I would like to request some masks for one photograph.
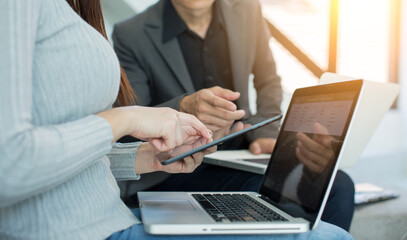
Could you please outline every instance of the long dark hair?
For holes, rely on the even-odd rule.
[[[103,15],[100,0],[67,0],[67,1],[74,11],[85,21],[94,28],[100,33],[108,40],[107,34],[106,33]],[[125,73],[122,67],[120,65],[121,71],[121,79],[119,92],[118,97],[116,101],[116,105],[126,106],[135,104],[137,97],[133,91]]]

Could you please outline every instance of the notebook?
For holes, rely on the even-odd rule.
[[[381,187],[374,185],[370,183],[358,183],[356,184],[355,185],[355,205],[360,205],[377,202],[392,199],[397,198],[401,195],[390,190],[387,190]]]
[[[350,81],[350,82],[330,84],[298,89],[294,93],[280,131],[274,151],[271,157],[260,188],[258,192],[138,192],[140,209],[145,231],[151,234],[274,234],[305,232],[316,228],[319,222],[333,182],[336,174],[341,154],[341,148],[346,138],[348,130],[362,85],[362,81]]]

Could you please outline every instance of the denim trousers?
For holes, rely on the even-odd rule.
[[[353,238],[349,233],[342,229],[338,227],[328,223],[324,222],[320,222],[315,230],[310,231],[305,233],[297,234],[255,235],[150,235],[145,232],[142,224],[134,225],[129,228],[119,232],[115,233],[108,238],[108,240],[119,240],[142,239],[182,240],[190,239],[225,240],[234,240],[269,239],[277,240],[281,239],[288,240],[294,239],[299,240],[321,239],[326,240],[349,240]],[[140,219],[140,214],[139,209],[135,209],[131,211]]]

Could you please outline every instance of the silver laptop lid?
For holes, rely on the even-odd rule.
[[[328,195],[327,191],[332,176],[336,174],[336,163],[363,84],[362,80],[330,84],[298,89],[294,93],[284,121],[281,128],[278,138],[261,186],[259,193],[269,198],[274,205],[294,217],[301,217],[307,220],[313,225],[322,213],[324,203]]]

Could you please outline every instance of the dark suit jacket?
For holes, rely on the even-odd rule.
[[[172,39],[164,44],[162,40],[163,26],[163,4],[165,0],[161,0],[142,13],[115,26],[113,34],[114,48],[135,92],[140,99],[140,105],[163,107],[170,107],[178,110],[180,101],[186,94],[190,94],[196,91],[190,78],[177,38]],[[281,113],[280,107],[282,92],[279,77],[276,73],[275,63],[269,47],[269,33],[262,15],[260,5],[257,0],[216,0],[215,3],[220,9],[224,19],[227,33],[233,78],[235,89],[232,90],[242,93],[237,102],[238,108],[243,109],[249,114],[248,87],[249,75],[254,74],[254,85],[257,91],[257,114]],[[265,128],[261,128],[248,136],[250,142],[260,137],[277,137],[278,123]]]

